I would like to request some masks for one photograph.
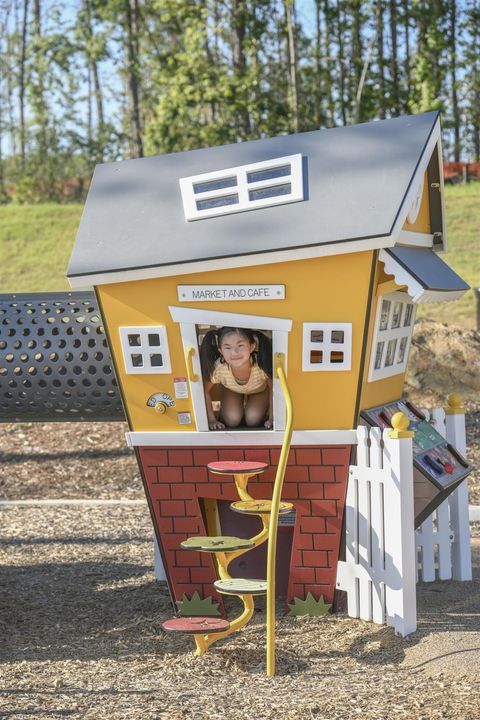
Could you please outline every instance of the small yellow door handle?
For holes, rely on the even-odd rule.
[[[186,354],[187,366],[187,371],[190,382],[198,382],[199,376],[194,372],[193,367],[193,357],[196,352],[195,348],[189,347]]]
[[[280,367],[284,372],[285,370],[285,357],[284,353],[282,353],[276,352],[274,356],[274,374],[278,379],[279,375],[278,371]]]

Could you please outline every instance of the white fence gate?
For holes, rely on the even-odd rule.
[[[470,580],[471,574],[467,481],[460,486],[415,533],[414,526],[413,481],[413,455],[411,438],[392,439],[378,428],[358,427],[357,432],[358,441],[357,464],[350,467],[345,516],[346,538],[345,561],[338,562],[337,589],[346,591],[349,616],[392,626],[404,637],[416,630],[416,581],[418,576],[425,581],[435,579],[435,560],[438,555],[438,579]],[[465,430],[464,415],[446,415],[442,410],[432,412],[436,429],[445,436],[465,455]]]

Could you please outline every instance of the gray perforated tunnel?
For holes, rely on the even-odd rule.
[[[62,293],[0,294],[0,422],[30,421],[119,421],[125,418],[99,309],[94,292],[66,292]]]

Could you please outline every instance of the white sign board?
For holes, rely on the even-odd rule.
[[[185,285],[177,286],[179,302],[192,302],[242,300],[280,300],[285,299],[285,285],[264,285],[257,284],[253,285]]]

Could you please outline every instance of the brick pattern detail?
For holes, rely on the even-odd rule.
[[[198,501],[201,497],[234,501],[238,498],[233,480],[229,476],[213,475],[205,469],[208,462],[226,460],[245,460],[266,462],[271,466],[262,474],[251,479],[248,486],[250,494],[256,498],[270,498],[279,455],[279,448],[257,447],[195,448],[185,449],[140,447],[137,454],[139,459],[155,527],[175,601],[196,591],[203,597],[211,595],[223,607],[222,599],[212,587],[216,576],[213,559],[208,553],[180,550],[180,543],[189,536],[207,534]],[[294,504],[297,514],[292,547],[287,602],[292,602],[295,595],[303,600],[310,591],[317,599],[322,595],[329,604],[333,600],[351,446],[309,447],[291,447],[285,477],[282,498]]]

